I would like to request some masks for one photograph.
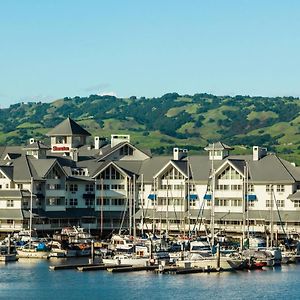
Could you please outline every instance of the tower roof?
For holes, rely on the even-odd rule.
[[[231,150],[235,149],[221,142],[217,142],[215,143],[209,144],[208,146],[204,148],[206,151],[211,150]]]
[[[68,118],[59,124],[54,128],[47,133],[47,136],[90,136],[91,134],[83,128],[80,125],[70,118]]]

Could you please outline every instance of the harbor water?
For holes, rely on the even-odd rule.
[[[82,272],[73,270],[50,271],[48,266],[67,262],[62,260],[48,260],[20,259],[19,261],[6,264],[0,264],[0,299],[110,299],[214,299],[300,299],[300,265],[287,265],[275,268],[268,268],[261,270],[214,273],[206,273],[182,275],[162,274],[156,274],[152,272],[112,273],[105,271]],[[80,263],[83,261],[75,260],[74,263]]]

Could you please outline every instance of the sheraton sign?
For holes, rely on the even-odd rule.
[[[63,146],[53,146],[52,150],[55,151],[68,151],[71,149],[69,147]]]

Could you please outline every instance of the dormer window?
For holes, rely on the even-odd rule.
[[[133,148],[127,145],[123,146],[120,150],[120,155],[131,156],[133,155]]]

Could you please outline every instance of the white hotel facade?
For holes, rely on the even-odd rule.
[[[96,135],[92,146],[86,142],[90,134],[69,117],[49,132],[50,145],[31,139],[28,145],[21,147],[0,147],[0,232],[4,233],[20,231],[28,228],[31,204],[32,208],[34,228],[42,234],[55,231],[67,226],[82,226],[101,236],[120,229],[127,229],[131,235],[138,231],[151,231],[181,234],[210,232],[212,218],[215,232],[239,234],[245,229],[256,234],[266,234],[272,229],[279,234],[300,232],[300,169],[274,154],[268,154],[266,149],[254,146],[252,155],[230,155],[232,148],[219,142],[206,147],[207,155],[197,155],[189,156],[187,150],[174,147],[172,156],[152,156],[149,151],[142,150],[132,144],[128,135],[112,135],[110,143]]]

